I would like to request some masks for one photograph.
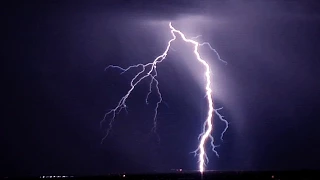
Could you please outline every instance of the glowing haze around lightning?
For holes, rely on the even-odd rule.
[[[169,26],[171,31],[172,37],[168,42],[165,51],[159,56],[155,58],[152,62],[145,64],[138,64],[127,67],[129,68],[124,68],[117,66],[113,65],[109,65],[106,69],[112,68],[116,68],[122,71],[121,74],[122,74],[133,68],[141,67],[142,68],[132,79],[130,83],[130,87],[126,94],[121,98],[116,107],[112,109],[106,113],[103,119],[100,123],[100,126],[105,121],[108,115],[112,115],[106,134],[102,139],[101,144],[109,134],[112,128],[113,121],[115,120],[116,114],[120,113],[124,109],[126,110],[127,106],[126,103],[127,99],[138,84],[143,80],[150,77],[149,91],[146,97],[146,104],[149,104],[148,101],[149,96],[152,92],[152,85],[155,84],[156,92],[158,94],[159,98],[156,104],[152,131],[156,133],[157,123],[157,118],[158,108],[163,99],[159,88],[159,83],[156,78],[158,74],[157,69],[157,64],[162,62],[166,57],[171,47],[171,43],[177,38],[176,35],[177,34],[187,43],[191,43],[194,47],[193,51],[195,55],[197,61],[204,66],[204,73],[206,81],[205,89],[206,93],[206,97],[208,104],[208,108],[206,120],[205,120],[201,134],[199,134],[198,138],[200,141],[198,146],[196,150],[191,152],[198,156],[199,170],[203,174],[206,165],[209,161],[206,153],[206,142],[210,139],[212,150],[219,158],[219,155],[215,149],[214,140],[212,135],[213,127],[213,113],[216,113],[220,120],[224,122],[226,126],[221,135],[219,139],[223,140],[223,136],[227,129],[229,124],[219,112],[217,112],[223,108],[215,109],[214,108],[212,90],[211,69],[208,63],[203,59],[202,59],[198,50],[199,46],[207,45],[211,50],[215,52],[219,60],[225,63],[227,61],[222,60],[216,50],[212,48],[210,44],[206,42],[204,43],[200,43],[194,40],[186,38],[184,34],[180,31],[174,28],[170,21]]]

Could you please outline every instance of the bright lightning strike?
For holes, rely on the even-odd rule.
[[[156,92],[159,98],[156,104],[155,111],[153,119],[153,126],[152,131],[156,133],[157,127],[157,115],[159,106],[163,99],[159,88],[159,83],[156,78],[158,74],[157,69],[157,64],[162,62],[166,57],[170,49],[174,51],[171,46],[171,43],[177,38],[176,34],[180,36],[185,43],[191,43],[194,47],[193,51],[195,55],[197,61],[203,65],[205,69],[204,73],[206,80],[205,91],[206,89],[206,97],[209,106],[206,119],[203,125],[202,133],[197,137],[200,141],[198,147],[193,153],[198,156],[199,170],[203,174],[206,165],[209,161],[205,148],[206,147],[206,143],[210,138],[210,143],[213,151],[219,158],[219,155],[215,148],[218,145],[214,145],[214,139],[212,135],[213,127],[213,113],[215,113],[219,118],[222,121],[227,125],[221,134],[220,139],[223,140],[223,136],[228,128],[229,123],[218,111],[223,108],[214,109],[212,92],[211,85],[212,85],[211,78],[211,69],[209,65],[205,60],[201,58],[198,48],[201,46],[207,45],[211,50],[215,52],[219,60],[226,64],[228,63],[221,59],[218,53],[208,42],[200,43],[191,39],[195,39],[200,36],[198,36],[190,39],[186,38],[184,34],[180,31],[174,28],[170,21],[169,26],[171,30],[172,38],[168,41],[167,46],[164,52],[159,56],[155,58],[152,62],[145,64],[138,64],[130,66],[127,68],[123,68],[118,66],[112,65],[108,66],[105,70],[112,68],[116,68],[120,70],[122,74],[128,71],[133,68],[142,68],[133,78],[130,83],[130,88],[125,95],[121,98],[116,107],[112,109],[106,113],[103,119],[100,123],[101,126],[103,122],[105,122],[108,115],[112,115],[106,135],[102,139],[101,144],[109,134],[112,128],[112,125],[115,119],[116,115],[120,113],[124,109],[125,111],[127,107],[126,102],[128,98],[131,94],[135,87],[143,80],[150,77],[149,91],[146,96],[145,104],[149,104],[148,100],[149,96],[152,92],[152,85],[155,84]]]

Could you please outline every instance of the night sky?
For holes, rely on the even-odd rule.
[[[202,55],[212,66],[215,107],[225,107],[221,112],[231,124],[222,143],[218,137],[224,127],[222,122],[215,119],[215,136],[220,158],[215,157],[208,146],[209,163],[207,169],[222,170],[279,170],[320,169],[320,120],[320,83],[319,78],[320,22],[319,5],[316,1],[292,2],[268,1],[218,1],[214,3],[207,1],[192,2],[184,1],[96,1],[92,3],[77,1],[51,1],[41,2],[13,3],[2,10],[4,37],[2,51],[4,55],[3,108],[1,130],[1,171],[2,176],[19,175],[98,175],[119,172],[168,172],[173,168],[197,170],[197,160],[190,152],[196,149],[207,107],[203,89],[204,81],[201,66],[194,61],[191,46],[184,44],[178,39],[165,61],[157,66],[159,86],[166,104],[162,104],[159,109],[158,124],[159,144],[156,136],[151,133],[153,112],[157,98],[156,94],[152,95],[148,106],[144,103],[148,90],[148,81],[143,81],[128,99],[128,115],[124,111],[117,116],[111,133],[102,145],[101,138],[106,134],[107,122],[101,130],[100,124],[105,112],[114,107],[129,88],[129,83],[136,70],[120,75],[120,71],[113,69],[104,72],[105,67],[111,64],[127,67],[134,64],[150,62],[164,51],[167,41],[171,38],[168,24],[171,20],[173,25],[190,37],[202,35],[198,40],[209,42],[227,62],[227,66],[218,61],[214,53],[205,47],[201,48]]]

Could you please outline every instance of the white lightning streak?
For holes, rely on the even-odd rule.
[[[177,33],[185,42],[190,43],[194,45],[194,49],[193,51],[195,55],[197,60],[204,66],[205,70],[204,74],[206,79],[206,84],[205,88],[206,92],[206,97],[209,107],[206,119],[203,125],[202,133],[197,137],[200,141],[198,147],[193,153],[199,156],[199,170],[201,173],[204,172],[205,166],[209,161],[206,152],[205,148],[207,140],[210,139],[210,143],[213,151],[219,158],[219,155],[215,149],[219,145],[214,145],[214,140],[212,135],[213,127],[213,112],[215,112],[221,121],[223,121],[226,125],[219,139],[223,140],[223,136],[227,129],[229,124],[219,112],[217,112],[223,108],[214,109],[213,103],[213,99],[211,85],[211,69],[208,63],[203,59],[201,57],[198,51],[199,46],[207,45],[211,50],[215,52],[219,60],[227,64],[227,62],[221,59],[218,53],[208,42],[200,43],[192,39],[198,38],[199,36],[189,39],[186,38],[184,34],[180,31],[174,28],[170,21],[169,26],[171,30],[172,38],[168,42],[167,46],[164,52],[159,56],[155,58],[152,62],[145,64],[138,64],[130,66],[127,68],[123,68],[118,66],[112,65],[108,66],[105,70],[111,68],[115,68],[121,70],[121,74],[125,73],[131,69],[140,67],[142,68],[133,78],[130,83],[130,88],[126,94],[121,98],[116,107],[107,112],[104,117],[100,124],[102,127],[102,124],[106,119],[108,115],[113,114],[109,124],[106,135],[102,139],[101,144],[109,134],[112,128],[112,124],[117,114],[121,112],[122,110],[127,108],[126,102],[128,97],[129,97],[136,86],[143,80],[149,77],[151,78],[149,86],[149,91],[147,95],[145,100],[146,104],[149,104],[148,100],[149,96],[152,92],[152,85],[155,84],[155,85],[159,99],[156,104],[152,131],[156,133],[158,108],[163,99],[159,89],[159,83],[156,78],[158,74],[157,69],[157,64],[162,62],[166,57],[170,49],[173,50],[171,44],[176,38]]]

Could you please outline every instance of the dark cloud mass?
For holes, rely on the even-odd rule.
[[[128,114],[122,112],[116,120],[110,137],[101,145],[100,141],[104,134],[103,130],[99,128],[99,123],[106,111],[114,106],[126,91],[135,70],[121,76],[117,70],[103,71],[107,65],[114,64],[126,67],[136,63],[149,62],[163,51],[170,36],[168,21],[191,37],[201,34],[199,41],[209,41],[218,51],[222,58],[228,62],[227,66],[217,60],[213,52],[205,48],[201,48],[201,52],[213,69],[215,107],[224,107],[222,112],[231,123],[224,142],[218,141],[219,134],[223,129],[223,124],[215,119],[215,135],[219,146],[220,159],[210,152],[208,169],[229,170],[255,170],[320,169],[319,121],[320,93],[319,72],[319,37],[320,24],[319,3],[315,1],[242,1],[238,0],[214,1],[162,1],[53,1],[14,3],[7,6],[3,13],[5,28],[4,40],[5,104],[1,129],[2,145],[1,162],[5,164],[2,175],[31,175],[54,174],[87,175],[106,174],[112,172],[166,172],[173,168],[197,169],[197,160],[189,152],[193,151],[197,145],[197,136],[201,129],[206,110],[201,69],[193,60],[190,46],[177,41],[174,48],[167,60],[158,67],[160,87],[165,103],[159,109],[158,127],[161,143],[157,144],[157,138],[149,133],[152,126],[153,105],[146,106],[144,99],[148,90],[148,83],[143,81],[128,101]],[[155,94],[151,99],[151,104],[156,102]]]

